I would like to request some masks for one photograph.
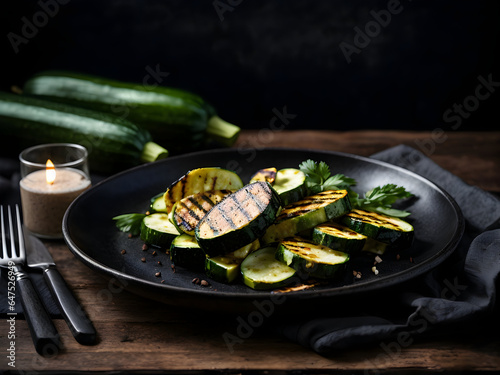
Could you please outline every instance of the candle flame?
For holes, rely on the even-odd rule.
[[[54,165],[50,159],[48,159],[46,163],[46,179],[47,183],[51,185],[52,184],[54,183],[56,176],[56,171]]]

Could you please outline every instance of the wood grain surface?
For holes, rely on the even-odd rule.
[[[402,344],[386,343],[344,351],[328,357],[321,356],[276,334],[268,327],[256,329],[241,342],[230,348],[223,339],[224,332],[235,334],[239,323],[238,316],[209,316],[201,310],[188,311],[165,305],[129,293],[114,285],[112,281],[93,272],[75,258],[63,242],[45,241],[56,262],[61,273],[82,304],[98,331],[100,341],[94,346],[82,346],[75,341],[63,320],[56,319],[56,326],[61,334],[64,348],[52,358],[36,355],[26,323],[23,319],[16,322],[16,368],[9,367],[3,353],[0,360],[0,370],[12,373],[56,373],[60,374],[79,373],[184,373],[310,373],[365,373],[369,374],[423,371],[432,372],[445,372],[500,371],[500,324],[474,333],[457,332],[443,337],[416,338]],[[244,131],[235,147],[302,147],[347,152],[366,156],[401,143],[416,147],[427,147],[426,152],[438,164],[454,173],[469,183],[494,192],[500,192],[500,154],[499,150],[500,132],[482,133],[446,133],[447,139],[439,143],[434,142],[432,133],[381,131],[334,132],[318,131],[270,132],[260,131]],[[6,336],[7,325],[5,318],[0,324],[0,349],[5,353],[9,343]]]

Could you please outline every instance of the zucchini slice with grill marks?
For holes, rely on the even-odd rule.
[[[180,234],[174,225],[170,221],[166,213],[155,213],[144,217],[144,218],[141,224],[141,231],[140,236],[141,240],[148,244],[160,247],[169,247],[173,239]]]
[[[299,237],[285,238],[279,245],[276,254],[276,258],[288,266],[295,269],[299,275],[304,275],[325,279],[334,278],[344,268],[350,257],[349,254],[320,245],[306,239]]]
[[[306,176],[304,172],[294,168],[280,169],[276,174],[276,178],[273,187],[279,195],[283,206],[284,206],[302,199],[307,195]]]
[[[185,234],[181,234],[173,239],[170,248],[170,259],[174,265],[198,271],[204,270],[206,255],[197,243],[195,237]]]
[[[357,232],[373,239],[377,241],[389,244],[391,249],[396,248],[403,249],[411,246],[414,235],[414,229],[412,225],[401,219],[365,210],[355,209],[342,217],[341,222],[348,227]]]
[[[240,177],[235,172],[217,167],[207,167],[203,168],[198,168],[190,171],[169,186],[164,194],[165,204],[168,213],[171,211],[175,203],[185,197],[201,192],[213,190],[237,190],[243,187],[243,183]]]
[[[247,256],[241,265],[241,272],[243,279],[243,283],[253,289],[260,290],[264,290],[278,288],[290,284],[295,280],[294,276],[297,272],[292,268],[279,261],[275,257],[276,251],[276,247],[265,247],[254,252]]]
[[[240,266],[244,259],[252,252],[256,250],[261,246],[257,239],[256,241],[228,254],[210,258],[206,258],[205,265],[205,271],[208,277],[219,282],[228,283],[235,281],[240,274]]]
[[[301,200],[285,206],[281,211],[274,224],[269,227],[261,240],[261,243],[268,244],[278,242],[284,238],[293,236],[300,232],[310,229],[318,225],[331,219],[337,218],[347,213],[351,210],[351,204],[346,190],[330,190],[321,192],[317,194],[309,196]]]
[[[327,222],[314,227],[312,234],[312,241],[317,244],[352,254],[356,253],[362,250],[366,242],[367,237],[354,231],[349,228],[333,222]]]
[[[200,221],[195,230],[195,236],[201,248],[211,257],[226,254],[254,241],[263,235],[268,227],[273,223],[280,208],[280,201],[278,195],[268,182],[254,182],[229,195],[211,209]]]
[[[172,210],[174,223],[178,229],[180,231],[193,236],[195,228],[200,220],[207,214],[210,209],[218,203],[225,197],[234,192],[231,190],[216,190],[214,191],[206,191],[188,196],[175,203]]]
[[[269,182],[272,186],[274,183],[276,178],[277,170],[275,167],[269,167],[271,168],[267,168],[261,169],[251,176],[250,181],[250,183],[260,181]]]

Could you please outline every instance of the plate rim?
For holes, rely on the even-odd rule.
[[[402,279],[398,284],[406,282],[424,274],[437,267],[453,253],[462,238],[465,228],[465,220],[459,206],[453,197],[444,189],[434,182],[414,172],[400,166],[368,157],[344,152],[309,148],[287,147],[262,147],[256,151],[305,152],[320,153],[343,157],[380,165],[387,168],[393,169],[417,179],[428,185],[444,196],[451,205],[457,217],[456,228],[450,241],[442,248],[432,256],[408,269],[360,284],[355,283],[333,288],[317,290],[306,290],[286,293],[288,299],[297,299],[317,298],[327,296],[338,296],[369,292],[394,285],[393,279]],[[128,274],[106,265],[91,257],[72,240],[69,231],[68,222],[71,212],[80,200],[91,194],[103,185],[113,180],[146,168],[154,168],[158,165],[173,162],[180,159],[191,158],[209,153],[216,153],[220,154],[240,152],[246,150],[256,150],[251,148],[226,148],[203,150],[174,156],[151,163],[135,166],[107,177],[94,185],[74,200],[67,209],[63,218],[62,228],[64,240],[70,250],[81,262],[94,271],[108,276],[112,276],[132,284],[141,286],[145,285],[164,292],[181,293],[189,297],[196,296],[215,298],[232,298],[257,300],[263,298],[268,298],[272,295],[272,291],[260,291],[256,293],[224,292],[193,289],[167,284],[161,284]]]

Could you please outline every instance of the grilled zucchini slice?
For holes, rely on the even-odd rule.
[[[180,234],[175,226],[170,221],[166,213],[155,213],[144,217],[144,218],[141,224],[141,231],[140,236],[141,240],[148,244],[160,247],[169,247],[173,239]]]
[[[159,212],[167,213],[167,209],[166,209],[164,197],[164,192],[158,194],[151,198],[150,205],[150,213],[154,213]]]
[[[341,218],[341,222],[348,227],[357,232],[373,239],[377,241],[389,244],[391,249],[401,249],[410,247],[413,241],[414,233],[414,227],[407,222],[401,219],[369,211],[359,209],[355,209]]]
[[[331,221],[319,225],[314,228],[312,232],[312,241],[317,244],[329,247],[333,249],[342,251],[350,254],[354,254],[362,250],[366,242],[367,237],[337,223]]]
[[[215,190],[237,190],[243,187],[243,183],[240,177],[235,172],[217,167],[208,167],[204,168],[198,168],[190,171],[169,186],[164,194],[165,204],[168,213],[170,212],[176,202],[190,195],[206,191]]]
[[[300,232],[313,228],[317,225],[332,219],[337,218],[347,213],[351,210],[351,204],[346,190],[329,190],[310,196],[286,206],[282,209],[274,224],[269,227],[261,240],[261,243],[268,244],[278,242],[284,238],[293,236]]]
[[[228,196],[212,208],[200,221],[195,230],[195,236],[200,247],[211,257],[226,254],[254,241],[263,235],[268,227],[273,223],[280,208],[280,201],[278,195],[268,182],[255,182],[242,188]]]
[[[241,265],[241,272],[243,279],[243,283],[253,289],[260,290],[264,290],[278,288],[289,284],[294,281],[295,270],[279,261],[275,257],[276,251],[276,247],[265,247],[254,252],[247,256]]]
[[[277,170],[275,167],[269,167],[271,168],[267,168],[261,169],[251,176],[250,183],[261,181],[270,183],[272,186],[274,183],[276,178]]]
[[[362,251],[366,252],[370,252],[378,255],[382,255],[387,251],[391,249],[391,245],[381,242],[375,240],[371,238],[367,237],[365,244],[363,247]]]
[[[287,238],[280,243],[276,252],[276,259],[297,271],[299,275],[305,275],[323,279],[329,279],[335,277],[344,268],[349,259],[349,254],[336,250],[331,249],[328,247],[316,244],[309,240],[295,236],[297,237]]]
[[[206,258],[205,265],[205,271],[208,277],[214,280],[225,283],[231,283],[235,281],[240,274],[240,266],[244,259],[252,252],[256,250],[260,247],[260,242],[257,240],[252,243],[245,246],[233,252],[220,256],[210,258]]]
[[[198,271],[204,270],[205,265],[206,255],[197,243],[195,237],[183,233],[174,238],[170,247],[170,259],[174,265]]]
[[[302,199],[307,195],[306,176],[304,172],[294,168],[285,168],[287,169],[282,169],[277,172],[275,181],[273,187],[279,195],[283,206],[293,203]]]
[[[175,203],[172,210],[173,214],[173,221],[179,231],[194,236],[195,228],[199,222],[210,210],[214,206],[218,203],[225,197],[234,192],[231,190],[216,190],[214,191],[206,191],[188,196]]]

